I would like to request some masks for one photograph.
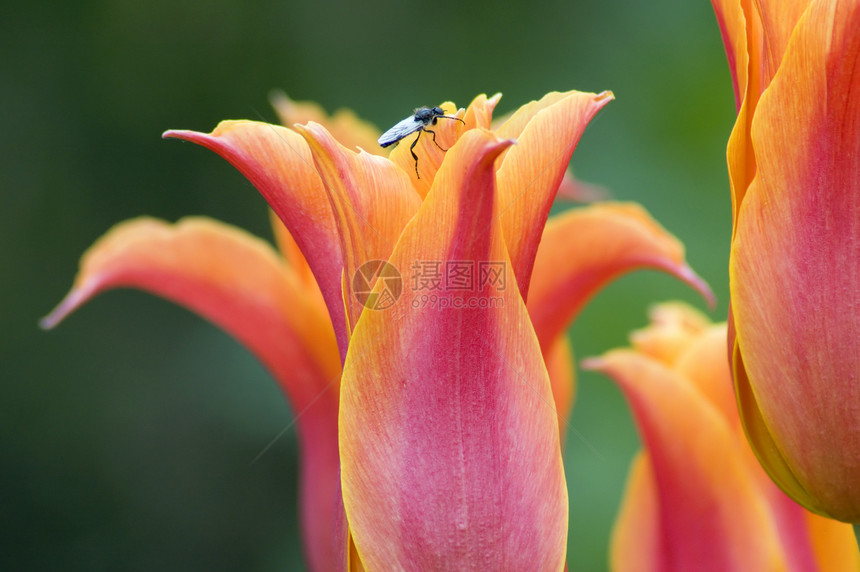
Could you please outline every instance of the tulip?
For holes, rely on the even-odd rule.
[[[671,273],[710,298],[710,290],[684,261],[683,246],[635,204],[599,203],[563,213],[544,225],[574,148],[588,121],[613,95],[571,92],[550,94],[521,108],[499,126],[490,123],[498,97],[478,96],[466,110],[442,107],[463,120],[435,124],[436,140],[418,133],[419,179],[407,138],[389,154],[348,149],[315,120],[291,129],[252,121],[224,121],[211,133],[168,131],[164,136],[195,142],[225,157],[257,187],[276,215],[276,233],[283,257],[259,241],[217,222],[195,219],[171,225],[146,219],[122,223],[90,248],[70,294],[44,322],[50,327],[102,290],[122,286],[141,288],[183,304],[228,330],[267,364],[294,406],[301,440],[303,533],[309,568],[321,571],[362,565],[368,568],[561,569],[565,561],[569,501],[561,456],[562,430],[573,403],[574,381],[565,329],[588,299],[613,278],[640,267]],[[435,277],[414,269],[446,268],[453,263],[473,269],[471,288],[426,288]],[[293,101],[282,114],[306,112]]]
[[[714,325],[690,307],[678,302],[659,305],[651,313],[651,326],[631,335],[632,348],[614,350],[601,357],[586,360],[583,366],[603,372],[618,384],[630,405],[645,448],[634,459],[611,543],[611,569],[621,572],[628,570],[677,571],[857,570],[860,565],[860,552],[851,526],[806,511],[780,491],[762,469],[745,438],[733,396],[729,366],[726,357],[726,324]]]
[[[848,522],[860,522],[860,175],[860,77],[856,63],[860,57],[860,3],[853,1],[734,2],[714,0],[734,81],[739,114],[727,148],[734,217],[730,264],[730,349],[739,408],[750,443],[770,476],[787,494],[812,511]]]

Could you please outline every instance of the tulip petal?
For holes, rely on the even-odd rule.
[[[546,94],[539,100],[534,100],[526,104],[521,106],[511,114],[502,118],[503,122],[495,127],[496,135],[507,137],[513,139],[517,139],[523,132],[526,127],[536,115],[545,109],[568,98],[573,94],[580,93],[573,91],[566,92],[551,92]]]
[[[632,463],[618,517],[613,528],[610,544],[610,571],[623,572],[636,570],[647,571],[668,570],[664,562],[668,556],[663,552],[666,548],[660,537],[660,514],[653,470],[649,456],[643,451],[636,455]]]
[[[488,283],[468,292],[447,290],[439,295],[449,307],[421,303],[421,292],[406,290],[397,304],[385,312],[364,311],[355,329],[345,365],[341,395],[340,442],[344,504],[357,549],[367,569],[513,569],[562,570],[567,536],[567,495],[549,379],[525,308],[508,265],[506,269],[507,288]],[[417,260],[460,261],[506,261],[506,253],[494,206],[494,160],[510,143],[478,129],[466,132],[448,154],[421,209],[405,229],[390,259],[397,268],[408,268]],[[498,299],[501,303],[468,305],[469,298]],[[467,306],[454,307],[457,299]]]
[[[744,98],[752,98],[754,108],[760,94],[769,84],[780,64],[792,33],[802,14],[809,4],[809,0],[781,0],[777,2],[753,2],[749,0],[711,0],[720,27],[734,84],[736,104],[739,110]],[[748,90],[747,80],[752,79],[752,89]]]
[[[743,431],[734,394],[728,381],[731,377],[726,356],[726,325],[716,325],[708,328],[692,338],[690,343],[674,365],[675,370],[687,379],[720,413],[734,433],[741,457],[768,506],[779,536],[786,561],[792,570],[857,570],[858,557],[857,543],[850,526],[813,515],[804,509],[779,489],[764,471],[749,445]],[[829,557],[830,552],[839,555],[839,559]],[[833,565],[820,565],[828,561]]]
[[[304,291],[308,293],[313,292],[318,295],[323,308],[325,308],[325,304],[315,278],[308,264],[297,243],[283,223],[274,212],[270,210],[270,221],[275,242],[281,254],[290,267],[293,273],[301,283]]]
[[[484,94],[478,95],[470,104],[467,109],[463,118],[466,129],[482,128],[483,129],[492,129],[493,111],[500,100],[502,95],[500,92],[489,98]]]
[[[746,92],[748,71],[748,52],[746,27],[747,22],[740,0],[711,0],[721,33],[733,82],[736,106],[739,111]]]
[[[816,570],[806,517],[807,512],[783,493],[765,473],[748,444],[739,418],[737,404],[731,383],[730,362],[726,358],[727,326],[722,324],[703,328],[697,332],[687,333],[689,342],[673,363],[674,369],[718,411],[730,429],[737,444],[740,457],[769,508],[771,517],[775,525],[786,561],[794,571]],[[682,304],[676,304],[679,309],[686,307],[689,313],[694,310]],[[668,305],[660,304],[664,308]]]
[[[669,273],[697,290],[708,302],[713,303],[713,296],[705,282],[693,272],[684,260],[683,244],[657,224],[639,205],[631,203],[599,203],[584,208],[571,210],[554,217],[548,222],[536,257],[528,306],[541,346],[546,347],[563,332],[594,293],[611,280],[622,274],[638,268],[651,268]]]
[[[733,220],[737,221],[737,212],[747,188],[755,173],[755,157],[749,141],[750,123],[762,89],[760,69],[760,53],[757,48],[761,43],[761,28],[759,16],[751,10],[751,0],[711,0],[720,28],[733,81],[735,99],[738,115],[727,145],[727,157],[733,209]]]
[[[733,217],[736,222],[740,205],[756,171],[755,153],[750,142],[751,124],[761,95],[769,85],[781,62],[790,37],[797,22],[808,5],[810,0],[786,0],[773,4],[741,0],[712,0],[722,34],[734,82],[738,117],[729,140],[727,154],[733,203]]]
[[[731,377],[726,352],[726,325],[717,325],[710,328],[696,336],[675,364],[675,370],[687,379],[690,384],[717,409],[731,430],[738,447],[740,457],[768,506],[779,537],[786,561],[790,564],[792,570],[815,570],[814,560],[807,522],[807,512],[783,493],[765,473],[747,442],[739,416],[735,396],[730,383]]]
[[[568,167],[569,161],[583,131],[593,116],[614,97],[610,91],[598,94],[574,92],[550,93],[539,101],[526,105],[497,130],[500,137],[517,138],[517,144],[507,151],[497,174],[498,193],[503,233],[522,295],[526,301],[535,256],[551,206]]]
[[[769,428],[764,419],[758,402],[754,396],[737,342],[736,341],[733,362],[733,375],[740,417],[749,442],[759,460],[775,483],[792,498],[802,505],[811,510],[816,501],[806,490],[774,440]]]
[[[310,148],[319,174],[323,182],[335,216],[341,243],[340,250],[344,257],[342,267],[344,271],[343,294],[347,311],[348,324],[356,324],[364,306],[353,293],[353,278],[362,264],[376,260],[387,260],[402,230],[421,205],[421,199],[412,186],[408,177],[389,160],[363,151],[356,153],[340,145],[324,127],[315,123],[295,127],[305,138]]]
[[[710,327],[699,335],[679,358],[675,365],[676,371],[687,378],[690,382],[722,415],[738,436],[739,440],[745,440],[738,415],[736,399],[731,382],[730,364],[726,357],[726,325],[719,325]]]
[[[326,302],[337,337],[342,357],[346,352],[347,336],[341,286],[342,268],[337,227],[322,182],[316,172],[310,150],[302,137],[290,129],[254,121],[222,121],[211,134],[183,130],[168,130],[163,136],[191,141],[216,152],[233,165],[256,187],[292,234],[313,271]]]
[[[774,570],[783,566],[776,530],[769,518],[767,507],[759,495],[738,453],[738,446],[732,431],[715,408],[681,377],[663,364],[629,350],[614,350],[602,357],[586,360],[582,367],[599,370],[615,380],[629,402],[652,463],[660,512],[659,527],[663,545],[652,552],[663,551],[665,570]]]
[[[204,218],[187,218],[173,225],[155,219],[141,218],[118,224],[90,248],[82,258],[81,269],[69,294],[42,324],[50,328],[100,292],[119,287],[138,288],[173,301],[210,320],[240,341],[268,368],[288,396],[295,412],[302,454],[301,471],[302,520],[308,560],[314,569],[330,569],[334,496],[338,486],[337,420],[339,359],[333,331],[323,310],[306,296],[300,284],[268,245],[238,229]]]
[[[771,525],[768,535],[774,532],[788,571],[823,570],[856,570],[858,555],[856,541],[849,525],[810,519],[810,514],[784,494],[767,476],[746,441],[734,402],[726,356],[726,324],[713,325],[700,313],[682,302],[660,303],[650,311],[651,325],[633,333],[633,345],[640,360],[664,367],[663,374],[677,374],[651,387],[646,369],[635,363],[624,364],[621,370],[632,376],[643,376],[633,381],[645,398],[655,399],[649,392],[678,392],[673,383],[683,383],[685,391],[697,398],[691,400],[692,414],[678,417],[683,421],[673,427],[675,438],[694,446],[714,432],[720,433],[723,444],[734,444],[712,452],[729,468],[745,474]],[[632,466],[624,501],[614,530],[611,552],[614,570],[672,570],[683,564],[673,560],[671,547],[676,540],[668,536],[660,518],[682,521],[708,517],[699,513],[699,505],[684,503],[683,495],[677,504],[665,506],[655,481],[655,470],[688,470],[686,465],[681,468],[653,465],[647,451],[639,455]],[[737,484],[736,479],[722,479],[721,474],[701,483],[703,497],[725,499]],[[730,553],[735,551],[732,536],[701,538],[701,542],[714,544],[712,549]],[[650,414],[665,423],[661,408],[656,408]],[[656,437],[671,438],[669,429],[655,433]],[[723,421],[719,427],[706,428],[716,419]],[[710,530],[691,530],[690,534],[710,534]],[[843,562],[828,557],[827,552],[837,553]],[[698,463],[689,464],[695,479]],[[708,491],[707,487],[729,487],[721,491]],[[653,448],[655,439],[646,439],[646,447]],[[587,361],[585,365],[602,365],[600,360]],[[689,511],[689,515],[673,515],[672,511]],[[696,415],[696,407],[702,407],[706,414]],[[630,360],[630,352],[615,361]],[[660,445],[670,452],[675,444]],[[833,564],[821,569],[816,562]],[[639,430],[647,437],[647,426]],[[650,374],[659,375],[661,370],[655,369]],[[636,415],[640,424],[644,416]]]
[[[727,156],[729,180],[732,200],[733,229],[735,233],[739,209],[750,183],[755,175],[756,169],[755,155],[750,142],[749,133],[755,102],[752,98],[745,98],[740,109],[727,146]]]
[[[736,342],[736,383],[744,421],[754,448],[775,481],[790,495],[811,510],[849,521],[860,521],[860,432],[852,429],[860,418],[860,318],[860,215],[860,74],[856,70],[860,55],[860,7],[855,3],[813,3],[797,26],[777,75],[760,101],[751,130],[759,170],[740,208],[732,247],[730,282]]]
[[[573,366],[574,362],[572,346],[566,336],[562,335],[543,353],[550,380],[555,406],[559,420],[560,439],[563,446],[569,426],[567,422],[570,417],[574,403],[576,391],[576,374]]]
[[[767,86],[775,75],[781,64],[790,39],[798,22],[810,3],[810,0],[781,0],[777,2],[758,2],[754,9],[747,11],[760,18],[761,32],[761,47],[751,45],[751,49],[756,49],[761,55],[761,64],[762,85]]]
[[[686,304],[681,302],[665,302],[652,306],[648,312],[650,323],[648,327],[634,331],[630,336],[631,344],[637,351],[671,367],[684,357],[694,340],[707,330],[710,322],[705,315]],[[723,355],[725,369],[727,373],[727,362],[724,350]]]
[[[726,324],[713,325],[705,315],[683,302],[665,302],[656,305],[649,310],[650,326],[633,332],[630,336],[633,348],[638,352],[671,368],[686,380],[688,384],[713,406],[737,435],[739,443],[745,440],[738,416],[726,347]]]

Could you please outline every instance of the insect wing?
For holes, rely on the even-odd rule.
[[[416,120],[414,116],[409,116],[396,124],[380,136],[377,143],[384,148],[397,142],[407,136],[419,130],[425,126],[424,122]]]

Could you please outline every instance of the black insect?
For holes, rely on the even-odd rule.
[[[415,110],[413,115],[402,120],[385,132],[378,140],[379,145],[384,148],[394,144],[416,131],[419,133],[410,147],[410,151],[415,161],[416,176],[420,179],[418,172],[418,158],[414,151],[414,147],[420,139],[420,132],[432,133],[434,143],[443,151],[448,151],[441,147],[435,139],[436,133],[426,127],[436,124],[439,118],[445,118],[459,121],[465,125],[464,121],[457,117],[445,114],[444,110],[439,107],[422,107]]]

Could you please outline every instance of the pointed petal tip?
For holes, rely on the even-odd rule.
[[[61,318],[55,317],[54,312],[42,318],[38,321],[38,325],[41,329],[46,330],[51,330],[57,325]]]
[[[493,133],[489,133],[492,135],[492,139],[487,142],[484,151],[485,155],[483,156],[488,160],[493,161],[503,153],[507,149],[517,144],[517,140],[512,138],[502,138],[498,137]]]
[[[209,133],[205,132],[188,129],[168,129],[162,135],[162,139],[178,139],[185,140],[206,146],[203,142],[210,141],[224,135],[238,125],[251,124],[259,124],[270,125],[263,122],[248,120],[232,120],[229,119],[220,121]]]
[[[355,149],[350,149],[339,142],[332,132],[330,132],[326,126],[310,119],[308,122],[303,124],[299,123],[293,124],[292,129],[304,139],[309,148],[313,149],[325,156],[331,155],[333,149],[339,148],[346,149],[354,153]]]
[[[498,136],[495,132],[480,128],[470,131],[468,136],[460,139],[464,141],[478,138],[478,135],[471,135],[471,133],[480,133],[484,140],[481,144],[483,145],[483,153],[485,158],[495,159],[499,155],[505,150],[510,147],[517,144],[517,139],[513,138],[507,138]]]
[[[57,325],[61,318],[57,317],[53,311],[51,314],[42,318],[38,321],[38,325],[41,329],[46,330],[51,330]]]
[[[684,264],[677,269],[678,277],[697,291],[701,295],[708,305],[709,310],[712,311],[715,309],[717,301],[716,297],[712,290],[706,281],[700,276],[687,264]]]
[[[500,147],[503,149],[518,144],[518,140],[515,138],[500,138],[496,141],[495,145]]]
[[[191,130],[175,129],[169,129],[164,131],[162,135],[162,139],[171,139],[194,140],[194,135],[203,135],[199,133]]]
[[[82,288],[74,287],[48,315],[39,320],[39,327],[45,330],[50,330],[55,327],[85,301],[85,294]]]

